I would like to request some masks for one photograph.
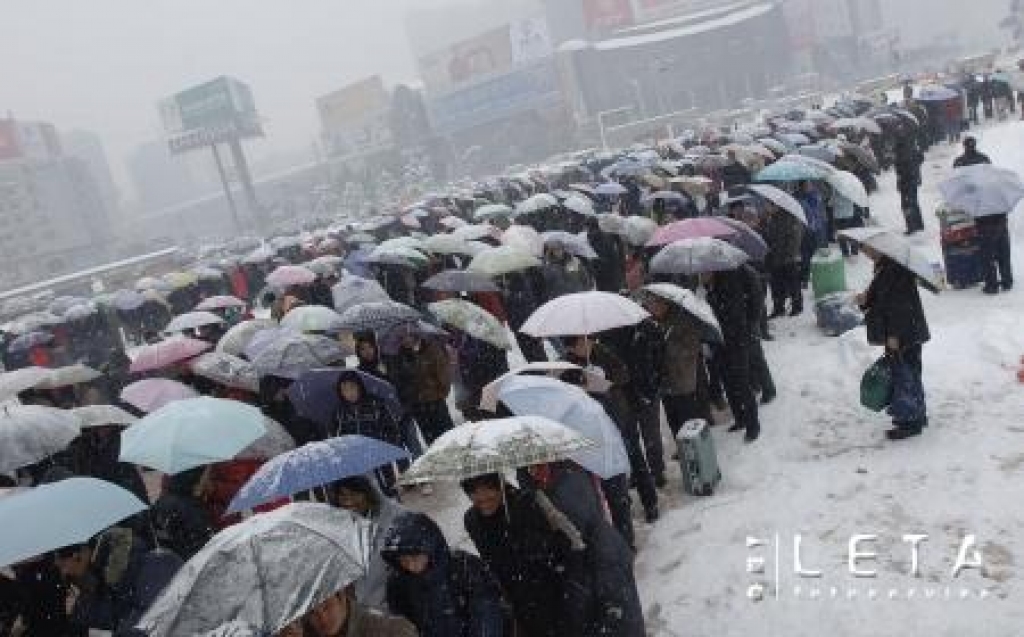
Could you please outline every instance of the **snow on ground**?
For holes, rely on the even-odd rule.
[[[713,497],[697,499],[682,494],[679,473],[674,467],[662,499],[663,519],[651,527],[637,521],[640,552],[635,566],[651,635],[725,636],[882,635],[1019,635],[1024,624],[1024,408],[1024,387],[1015,378],[1024,350],[1024,290],[989,298],[976,289],[923,295],[933,337],[923,353],[931,424],[922,437],[893,444],[884,439],[888,419],[859,407],[860,374],[878,355],[859,329],[840,338],[826,338],[816,331],[812,314],[773,322],[776,341],[765,344],[780,393],[777,401],[762,410],[762,438],[750,447],[720,426],[713,431],[725,480]],[[947,174],[960,147],[941,145],[927,155],[921,199],[927,230],[912,241],[939,262],[936,184]],[[980,148],[998,164],[1024,173],[1024,122],[1011,122],[977,131]],[[414,505],[436,515],[455,545],[468,545],[460,517],[468,502],[457,488],[440,487],[431,498],[414,498]],[[894,176],[887,173],[872,200],[873,217],[883,225],[903,231]],[[877,543],[861,545],[861,551],[876,551],[878,559],[859,562],[860,569],[878,569],[875,579],[855,578],[847,573],[848,541],[854,534],[878,534]],[[964,535],[975,534],[985,565],[983,571],[965,570],[957,580],[950,575]],[[930,536],[920,547],[920,579],[909,576],[911,550],[901,537],[917,533]],[[871,275],[866,259],[848,261],[850,289],[863,289]],[[823,571],[820,580],[795,576],[793,537],[803,536],[803,568]],[[1016,263],[1024,257],[1024,213],[1013,220]],[[748,600],[747,588],[758,581],[768,584],[763,601]],[[764,575],[748,574],[748,558],[766,557]],[[747,549],[747,537],[769,540],[768,546]],[[960,599],[961,589],[971,590],[972,599]],[[816,585],[821,597],[809,598]]]

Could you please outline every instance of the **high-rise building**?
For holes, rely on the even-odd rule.
[[[61,141],[64,152],[67,156],[76,158],[83,161],[95,180],[105,204],[108,210],[114,211],[118,209],[120,204],[120,195],[115,184],[105,148],[101,139],[98,135],[89,131],[74,130],[61,133]]]
[[[128,158],[128,170],[140,208],[145,214],[183,203],[209,193],[210,189],[199,183],[186,159],[171,154],[165,141],[156,140],[139,145]]]

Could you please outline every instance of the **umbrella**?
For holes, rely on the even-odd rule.
[[[7,349],[10,353],[24,352],[36,347],[50,343],[54,338],[52,334],[48,332],[32,331],[21,335],[16,338],[8,344]]]
[[[0,566],[6,567],[58,549],[86,542],[101,532],[123,520],[146,509],[146,505],[128,491],[112,483],[89,477],[74,477],[25,490],[0,499],[0,522],[4,530],[4,540],[0,545]]]
[[[549,208],[558,206],[558,200],[553,196],[547,193],[540,193],[530,197],[516,205],[515,212],[517,215],[534,213]]]
[[[638,162],[626,160],[622,160],[608,167],[601,171],[602,176],[608,177],[617,176],[639,176],[648,172],[648,168]]]
[[[309,305],[297,307],[288,312],[280,321],[281,327],[305,333],[312,332],[333,332],[341,330],[341,315],[333,309],[323,306]]]
[[[702,237],[675,242],[663,248],[651,261],[651,272],[659,274],[672,274],[693,275],[703,273],[732,270],[739,267],[748,260],[748,256],[741,250],[723,241],[708,237]]]
[[[139,308],[145,303],[146,299],[144,295],[139,292],[128,290],[121,290],[114,294],[112,301],[112,305],[117,309],[123,311],[131,311]]]
[[[555,244],[559,244],[569,253],[581,258],[588,259],[597,259],[598,255],[590,244],[586,234],[575,234],[563,231],[548,231],[541,235],[544,245]]]
[[[323,504],[293,503],[270,512],[256,515],[226,529],[214,536],[203,549],[184,565],[139,622],[139,629],[149,637],[172,637],[204,634],[233,621],[255,627],[260,635],[274,634],[365,574],[369,560],[371,524],[351,512]]]
[[[331,292],[335,309],[341,313],[354,306],[365,303],[390,300],[387,293],[377,281],[352,275],[345,275],[337,284],[332,287]]]
[[[789,150],[786,144],[776,139],[769,137],[764,137],[756,140],[758,143],[767,148],[777,155],[783,155]]]
[[[585,385],[585,390],[590,393],[605,393],[610,389],[611,383],[604,377],[603,372],[581,367],[577,365],[563,361],[545,361],[526,364],[504,374],[484,387],[481,392],[480,408],[486,411],[495,412],[497,409],[498,393],[506,380],[519,375],[535,375],[542,374],[546,376],[557,378],[562,374],[568,371],[575,371],[582,374]]]
[[[514,210],[509,206],[502,204],[487,204],[476,209],[473,214],[475,220],[485,221],[500,217],[509,217],[514,214]]]
[[[72,409],[71,413],[78,418],[80,429],[104,426],[129,426],[137,422],[138,418],[120,407],[113,405],[89,405]]]
[[[271,286],[278,288],[286,288],[292,286],[298,286],[307,285],[311,283],[316,279],[316,275],[310,270],[302,266],[286,265],[282,265],[278,267],[266,277],[266,283]]]
[[[490,276],[497,276],[540,266],[540,261],[526,250],[516,246],[500,246],[483,251],[475,256],[467,268],[468,271]]]
[[[961,96],[959,92],[944,86],[934,85],[928,85],[920,88],[917,93],[915,100],[923,102],[942,102],[960,98]]]
[[[519,330],[523,333],[538,338],[562,336],[588,335],[639,323],[650,315],[645,310],[633,301],[617,294],[595,291],[568,294],[552,299],[535,310]]]
[[[34,405],[4,405],[0,410],[0,447],[3,451],[0,461],[0,474],[13,472],[18,469],[34,464],[65,449],[80,433],[80,423],[70,411]]]
[[[277,327],[277,323],[269,319],[256,319],[241,322],[229,329],[219,341],[216,347],[216,351],[238,356],[242,355],[255,334],[261,331]]]
[[[628,190],[620,184],[616,182],[604,182],[595,187],[594,192],[599,195],[612,196],[616,196],[624,194],[628,192]]]
[[[581,215],[588,216],[594,216],[596,213],[594,209],[593,204],[589,199],[579,195],[573,195],[562,201],[562,206],[566,209]]]
[[[53,299],[48,305],[47,310],[51,313],[58,316],[63,316],[68,310],[77,305],[81,304],[88,303],[88,299],[72,296],[61,296]]]
[[[411,267],[415,268],[424,265],[428,261],[428,257],[424,254],[413,248],[401,246],[378,246],[367,256],[366,261],[369,263],[393,265]]]
[[[164,333],[176,333],[199,328],[205,326],[225,323],[224,319],[211,312],[205,311],[194,311],[174,317],[164,329]]]
[[[835,162],[840,153],[838,150],[826,144],[818,144],[805,145],[796,151],[800,155],[814,158],[831,164]]]
[[[459,227],[452,231],[451,236],[466,241],[474,241],[489,238],[498,238],[501,231],[497,228],[488,224],[479,224],[477,225],[467,225]]]
[[[364,475],[378,468],[409,457],[405,450],[378,440],[360,435],[347,435],[310,443],[277,456],[267,462],[242,486],[227,508],[226,515],[250,509],[326,485],[348,477]]]
[[[336,364],[344,360],[348,354],[339,341],[320,336],[300,334],[282,330],[251,359],[260,376],[269,375],[285,378],[293,378],[310,369]]]
[[[295,442],[291,435],[275,420],[264,417],[264,424],[267,432],[236,455],[233,459],[244,459],[267,460],[289,451],[295,448]]]
[[[375,250],[385,252],[397,249],[396,253],[401,253],[405,250],[412,250],[419,251],[423,249],[423,242],[415,237],[406,236],[388,239],[380,243]],[[415,258],[424,258],[422,254]]]
[[[83,302],[70,307],[63,315],[64,319],[68,321],[76,321],[83,320],[97,313],[98,310],[96,304],[89,302]]]
[[[133,359],[129,370],[133,373],[140,373],[160,369],[194,357],[210,348],[210,344],[204,341],[183,337],[176,337],[167,339],[151,345],[145,345],[127,353]]]
[[[840,234],[860,244],[867,246],[891,259],[917,276],[927,290],[938,294],[941,284],[929,259],[915,248],[902,237],[882,228],[873,227],[871,228],[857,228],[842,230]]]
[[[236,356],[222,352],[210,352],[202,355],[192,361],[190,366],[194,374],[210,380],[225,387],[256,393],[259,391],[259,377],[253,364]]]
[[[0,402],[17,396],[16,395],[24,391],[37,387],[40,383],[45,381],[49,376],[51,371],[45,368],[32,366],[7,372],[0,373]]]
[[[63,323],[64,319],[48,312],[34,312],[20,317],[8,331],[13,334],[23,334]]]
[[[763,261],[767,255],[769,250],[768,246],[764,240],[759,234],[743,221],[727,217],[719,217],[718,219],[723,223],[734,229],[735,233],[731,236],[723,238],[725,241],[741,249],[754,261]]]
[[[657,229],[646,245],[650,247],[664,246],[680,240],[702,237],[729,237],[736,233],[735,229],[722,222],[717,218],[711,217],[700,217],[702,218],[684,219],[670,223]]]
[[[363,232],[359,232],[348,236],[346,240],[351,244],[374,244],[378,242],[377,238],[370,234]]]
[[[755,175],[756,182],[781,182],[804,181],[820,179],[824,179],[827,174],[818,167],[806,163],[794,161],[786,161],[780,160],[764,168]]]
[[[120,396],[122,401],[144,412],[153,412],[171,402],[198,397],[199,395],[194,389],[174,380],[158,378],[137,381],[126,386],[122,390]]]
[[[633,215],[626,218],[624,222],[624,235],[627,242],[634,246],[646,246],[658,229],[657,223],[650,218]]]
[[[449,234],[440,234],[428,237],[423,244],[424,249],[435,254],[442,254],[446,255],[455,254],[469,254],[473,251],[466,240]]]
[[[93,381],[104,375],[100,372],[81,363],[48,370],[47,377],[34,386],[40,389],[54,389],[76,385]]]
[[[878,174],[880,171],[880,167],[876,158],[871,150],[849,142],[839,141],[838,146],[846,156],[851,158],[873,173]]]
[[[200,302],[195,309],[198,311],[210,311],[227,309],[232,308],[243,308],[247,306],[245,302],[233,296],[227,295],[220,295],[207,298]]]
[[[538,256],[542,254],[543,250],[543,240],[540,234],[533,228],[529,226],[515,224],[508,227],[502,235],[501,240],[502,245],[507,246],[514,247],[526,252],[531,255]]]
[[[119,460],[156,469],[166,474],[172,475],[200,466],[228,460],[266,433],[263,414],[256,408],[237,401],[205,397],[198,397],[171,402],[144,417],[122,433]]]
[[[1012,212],[1024,196],[1024,187],[1019,176],[1015,172],[985,164],[956,168],[951,177],[939,184],[939,189],[949,206],[954,209],[961,210],[975,217],[979,217]]]
[[[844,118],[838,119],[829,124],[830,127],[837,130],[845,130],[861,131],[872,134],[878,135],[882,134],[881,127],[872,119],[864,117],[858,117],[854,118]]]
[[[867,192],[859,178],[852,173],[839,170],[832,174],[827,180],[840,196],[850,200],[853,204],[859,207],[866,208],[870,206],[870,203]]]
[[[135,285],[135,289],[140,292],[148,290],[161,290],[168,291],[171,287],[169,283],[165,280],[147,276],[138,280]]]
[[[192,274],[196,276],[200,280],[218,281],[224,277],[224,273],[220,270],[207,266],[198,266],[192,270]]]
[[[358,380],[368,394],[375,396],[383,402],[395,417],[401,416],[402,408],[394,388],[389,382],[358,370],[330,368],[309,370],[301,374],[288,390],[288,395],[297,412],[301,416],[327,426],[333,425],[335,412],[339,404],[337,389],[338,384],[343,377]]]
[[[427,306],[429,312],[435,316],[442,323],[455,328],[475,338],[502,349],[511,349],[507,329],[498,319],[479,306],[465,300],[455,299],[432,303]]]
[[[341,315],[341,321],[342,329],[354,332],[367,331],[384,331],[402,324],[416,321],[421,318],[420,313],[409,305],[389,300],[357,304],[347,309]]]
[[[721,328],[716,316],[710,306],[691,291],[674,284],[659,283],[644,286],[641,292],[659,297],[679,307],[709,328],[709,335],[713,336],[710,340],[721,343],[723,339]]]
[[[803,225],[807,225],[806,214],[801,204],[790,194],[774,186],[766,184],[750,184],[746,188],[753,193],[769,201],[781,209],[797,218]]]
[[[424,288],[440,292],[498,292],[499,288],[487,277],[483,275],[460,270],[445,270],[429,278],[422,284]]]
[[[614,213],[605,213],[603,214],[598,214],[598,226],[601,231],[609,234],[613,234],[622,236],[626,236],[625,217]]]
[[[547,376],[524,376],[517,375],[508,378],[500,384],[497,398],[517,416],[544,416],[562,424],[588,439],[597,442],[598,446],[575,452],[569,457],[586,469],[604,479],[630,472],[629,459],[619,430],[600,403],[580,388]]]
[[[401,482],[406,484],[439,480],[452,480],[457,481],[476,476],[561,460],[578,451],[594,446],[594,442],[563,425],[542,416],[521,416],[466,424],[454,428],[436,439],[402,477]]]

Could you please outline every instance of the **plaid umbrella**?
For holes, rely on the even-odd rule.
[[[443,323],[451,326],[475,338],[486,342],[499,348],[509,349],[510,345],[507,328],[492,315],[482,308],[470,302],[462,300],[446,300],[440,302],[429,304],[427,309]]]
[[[401,482],[407,484],[440,480],[457,481],[476,476],[561,460],[578,451],[596,446],[593,442],[558,422],[539,416],[521,416],[465,424],[450,430],[436,440],[402,477]]]
[[[364,303],[390,300],[387,293],[381,285],[375,280],[352,275],[345,275],[331,290],[335,310],[341,313],[353,307]]]
[[[416,321],[420,319],[420,312],[407,305],[389,300],[357,304],[347,309],[341,316],[341,325],[343,329],[355,332],[362,331],[384,331],[402,324]]]
[[[496,292],[500,289],[487,277],[479,274],[458,270],[445,270],[431,277],[423,283],[422,287],[439,292]]]

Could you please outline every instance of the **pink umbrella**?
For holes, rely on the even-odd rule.
[[[211,345],[205,341],[184,337],[172,338],[154,344],[141,347],[130,353],[132,360],[130,371],[134,373],[144,372],[161,369],[196,356],[209,349]]]
[[[679,220],[658,228],[647,244],[648,247],[664,246],[682,240],[704,237],[717,238],[728,237],[736,234],[736,230],[719,220],[712,217]]]
[[[282,288],[292,286],[308,285],[314,281],[316,277],[315,273],[305,267],[292,265],[280,265],[266,277],[266,281],[269,285]]]
[[[154,411],[173,401],[195,398],[200,395],[194,390],[178,381],[156,378],[141,380],[130,384],[124,387],[120,396],[123,401],[147,413]]]
[[[205,299],[196,306],[196,311],[210,311],[234,308],[244,308],[247,304],[236,297],[228,295],[221,295],[219,296],[213,296]]]

